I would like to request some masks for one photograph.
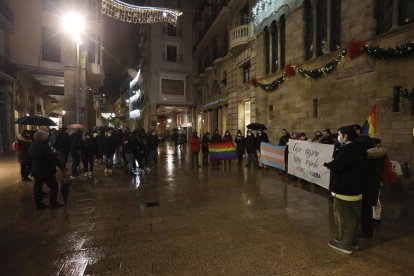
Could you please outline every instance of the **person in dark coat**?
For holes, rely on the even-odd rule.
[[[72,159],[71,174],[71,178],[76,178],[78,175],[78,169],[80,162],[81,156],[82,136],[82,132],[80,129],[76,129],[74,133],[70,136],[70,155]]]
[[[248,129],[247,134],[245,141],[245,149],[247,153],[248,157],[248,162],[245,166],[247,167],[251,165],[255,165],[256,163],[256,139],[253,133],[249,130]]]
[[[256,149],[259,156],[261,151],[260,147],[262,142],[269,143],[269,140],[267,135],[263,130],[259,130],[256,137]],[[265,168],[266,166],[267,165],[263,165],[259,160],[259,168]]]
[[[279,146],[285,146],[285,150],[284,154],[285,160],[285,169],[284,173],[282,170],[280,173],[281,174],[287,173],[288,169],[288,156],[289,152],[288,147],[288,143],[290,138],[290,134],[286,129],[282,129],[282,135],[280,139],[279,140]]]
[[[88,132],[87,132],[83,141],[82,140],[81,149],[81,156],[84,169],[84,176],[92,176],[93,174],[94,162],[94,158],[93,157],[95,148],[94,141],[92,137],[92,133]]]
[[[174,128],[173,133],[171,137],[174,143],[174,147],[177,148],[178,144],[178,140],[179,136],[178,131],[179,130],[175,129]]]
[[[211,143],[222,143],[222,138],[220,134],[218,129],[216,129],[214,134],[213,135],[211,139]],[[220,163],[220,161],[218,160],[211,160],[211,162],[213,166],[215,165],[219,165]]]
[[[366,152],[362,148],[360,144],[355,141],[358,137],[351,125],[339,128],[338,135],[338,142],[342,145],[333,161],[324,164],[332,173],[332,177],[330,185],[330,190],[333,197],[333,212],[337,227],[337,236],[334,240],[330,240],[328,243],[331,248],[335,249],[347,254],[351,254],[359,248],[357,237],[361,214],[361,206],[364,180],[364,176],[367,169]]]
[[[199,163],[198,157],[202,142],[200,138],[198,136],[196,131],[193,131],[192,137],[190,142],[191,148],[192,157],[191,162],[192,168],[200,168]]]
[[[203,166],[207,166],[209,165],[208,160],[209,152],[210,134],[209,132],[205,132],[202,138],[202,146],[203,162]]]
[[[42,187],[43,183],[47,184],[50,188],[49,203],[50,203],[49,208],[53,209],[54,208],[63,207],[62,203],[57,202],[58,188],[58,183],[55,175],[57,171],[55,167],[59,167],[63,174],[65,169],[63,164],[52,151],[48,144],[48,133],[43,131],[38,131],[33,135],[34,143],[30,147],[30,156],[32,160],[32,169],[31,174],[34,178],[34,196],[36,208],[38,211],[47,208],[48,206],[42,202]]]
[[[227,130],[224,135],[222,139],[223,144],[224,143],[228,143],[229,142],[233,143],[233,140],[229,130]],[[231,166],[231,159],[226,160],[224,160],[224,165],[226,166],[227,161],[228,161],[229,166]]]
[[[241,165],[243,160],[243,156],[245,153],[245,138],[242,134],[241,130],[238,130],[237,134],[234,141],[236,145],[236,147],[238,158],[238,162],[237,164]]]
[[[118,145],[118,141],[117,138],[112,129],[110,129],[105,133],[104,142],[104,147],[103,154],[105,155],[106,167],[104,171],[105,175],[106,174],[112,175],[112,170],[114,163],[114,156]]]
[[[66,127],[62,127],[58,132],[55,143],[54,147],[58,154],[58,156],[61,162],[65,165],[67,163],[71,145],[70,138],[67,132],[67,131]]]
[[[30,131],[28,130],[23,130],[22,134],[18,134],[17,139],[20,144],[20,148],[17,153],[18,159],[18,161],[20,165],[20,172],[22,179],[23,182],[30,182],[31,180],[29,177],[31,170],[31,160],[30,156],[29,149],[32,143],[32,141],[30,138]]]
[[[149,157],[149,168],[152,168],[157,166],[157,150],[159,143],[158,135],[157,135],[155,130],[153,129],[148,137],[148,141]]]
[[[367,150],[367,160],[368,168],[366,173],[365,178],[363,189],[361,220],[361,229],[360,236],[364,238],[372,239],[373,235],[374,223],[373,216],[373,206],[376,206],[378,201],[380,189],[381,181],[381,175],[384,167],[384,163],[387,157],[387,152],[385,148],[381,146],[381,140],[377,138],[373,138],[372,140],[374,147]]]
[[[323,144],[334,144],[334,142],[331,131],[329,130],[331,129],[324,129],[322,132],[322,136],[319,142]]]

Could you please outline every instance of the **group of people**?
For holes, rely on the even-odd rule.
[[[18,136],[15,143],[19,144],[16,148],[22,181],[27,182],[32,181],[30,175],[34,177],[34,197],[37,210],[41,210],[47,207],[42,201],[42,184],[47,184],[50,189],[50,208],[56,208],[64,205],[57,201],[58,184],[56,177],[56,167],[60,168],[62,174],[66,174],[66,164],[71,157],[71,165],[70,178],[74,179],[79,176],[80,161],[83,163],[83,176],[92,178],[94,169],[94,161],[101,160],[105,163],[104,175],[112,175],[114,163],[123,158],[125,173],[130,174],[141,171],[149,171],[157,165],[157,151],[159,140],[154,129],[148,135],[142,127],[131,132],[127,126],[122,130],[111,128],[97,128],[93,131],[83,133],[81,129],[68,129],[63,127],[58,130],[41,127],[36,130],[23,130]]]
[[[324,164],[331,172],[330,191],[333,198],[333,208],[335,220],[337,227],[337,236],[327,244],[331,247],[347,254],[351,254],[359,248],[358,237],[372,239],[375,225],[380,223],[373,216],[373,208],[378,204],[381,181],[381,175],[387,155],[386,149],[381,146],[381,140],[377,137],[372,138],[361,134],[361,126],[357,125],[340,127],[337,133],[331,133],[330,128],[322,131],[316,131],[313,139],[308,139],[305,133],[289,132],[283,128],[279,142],[279,146],[286,146],[285,159],[287,165],[289,146],[289,139],[293,139],[317,143],[330,144],[335,146],[333,160]],[[239,165],[242,161],[244,153],[248,155],[246,167],[254,164],[259,167],[263,167],[258,158],[260,154],[260,146],[262,142],[269,142],[268,136],[263,130],[259,130],[255,133],[248,129],[246,138],[239,129],[234,141],[229,131],[225,132],[224,136],[220,135],[217,129],[211,138],[208,131],[200,139],[195,131],[191,139],[192,167],[198,167],[198,155],[201,149],[203,156],[203,165],[209,165],[209,143],[217,143],[232,142],[236,145]],[[214,165],[218,161],[212,160]]]
[[[157,133],[154,129],[148,134],[142,128],[131,131],[126,127],[120,130],[110,128],[104,129],[96,129],[91,132],[82,133],[81,129],[69,130],[63,127],[57,131],[40,128],[35,133],[25,129],[18,137],[19,144],[18,159],[21,166],[21,173],[22,181],[31,181],[30,174],[34,177],[34,197],[37,210],[49,207],[42,202],[42,184],[46,184],[50,187],[49,208],[62,207],[62,203],[57,202],[58,184],[56,178],[57,167],[65,174],[68,157],[72,159],[71,175],[72,179],[78,176],[78,167],[82,159],[84,176],[92,176],[94,168],[94,160],[103,158],[105,162],[105,175],[111,175],[116,156],[124,160],[125,173],[131,174],[139,170],[149,170],[157,165],[157,149],[159,142]],[[339,128],[338,133],[332,134],[328,128],[321,132],[317,131],[313,139],[307,139],[304,133],[289,133],[286,129],[282,129],[282,135],[279,141],[279,145],[286,145],[287,153],[289,139],[294,139],[335,145],[333,160],[324,164],[331,172],[330,191],[333,198],[333,208],[335,220],[337,227],[337,236],[329,242],[329,246],[348,254],[359,248],[358,237],[373,238],[374,221],[372,216],[373,206],[377,205],[381,181],[381,174],[387,157],[385,148],[381,147],[381,140],[361,134],[361,128],[358,124]],[[248,130],[245,138],[239,129],[234,139],[228,130],[222,137],[217,129],[211,137],[208,131],[200,139],[195,131],[190,141],[192,156],[191,163],[193,167],[199,167],[199,152],[202,152],[202,165],[209,166],[209,147],[211,143],[233,142],[236,148],[238,164],[242,164],[244,153],[248,155],[246,166],[254,165],[261,166],[258,157],[260,153],[260,146],[262,142],[270,142],[267,135],[262,129],[255,132]],[[219,163],[215,160],[211,160],[215,166]]]

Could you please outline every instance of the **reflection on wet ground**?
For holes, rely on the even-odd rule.
[[[80,178],[73,182],[67,207],[56,210],[35,211],[31,193],[32,185],[20,182],[17,162],[11,158],[1,159],[0,164],[0,207],[1,211],[0,234],[0,275],[141,275],[158,274],[181,275],[263,275],[285,274],[306,275],[408,275],[414,272],[414,207],[413,195],[387,190],[382,191],[382,202],[383,212],[382,225],[375,230],[374,240],[361,240],[361,250],[350,256],[335,252],[327,246],[327,241],[333,237],[334,229],[330,200],[326,191],[316,186],[286,179],[275,170],[257,170],[232,163],[228,167],[191,169],[188,149],[175,149],[168,145],[161,145],[158,167],[142,175],[133,177],[124,174],[122,169],[117,169],[111,177],[104,177],[102,165],[98,164],[95,178]]]

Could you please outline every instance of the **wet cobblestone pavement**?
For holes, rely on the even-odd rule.
[[[330,200],[326,191],[316,186],[289,180],[279,175],[277,170],[258,170],[237,166],[235,162],[230,167],[191,169],[188,149],[175,152],[172,147],[160,145],[159,166],[149,173],[134,178],[124,174],[122,169],[114,169],[114,176],[103,176],[103,165],[97,165],[94,178],[80,177],[73,181],[68,204],[60,209],[35,211],[32,195],[32,183],[20,182],[18,163],[12,157],[0,159],[0,208],[1,212],[0,233],[0,275],[89,275],[367,275],[414,275],[414,196],[388,190],[382,190],[382,204],[383,210],[382,225],[376,228],[373,240],[360,240],[361,250],[350,256],[334,251],[326,243],[333,237],[334,229]]]

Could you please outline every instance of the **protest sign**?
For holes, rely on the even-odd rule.
[[[284,158],[285,146],[278,146],[267,143],[262,142],[260,146],[261,146],[260,155],[260,159],[261,163],[270,166],[277,168],[281,170],[285,170],[285,162]]]

